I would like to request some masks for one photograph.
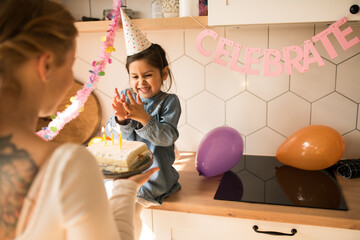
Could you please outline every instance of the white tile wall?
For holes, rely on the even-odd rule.
[[[175,61],[171,64],[171,68],[173,72],[175,78],[176,84],[176,93],[184,99],[187,100],[204,90],[205,86],[204,66],[187,56],[184,56],[179,59]]]
[[[226,68],[216,63],[212,62],[205,67],[205,85],[207,90],[211,92],[220,97],[224,101],[228,100],[233,97],[245,90],[245,75],[241,75],[234,71],[230,71]],[[226,57],[221,58],[229,62],[230,62],[230,59]],[[218,77],[221,76],[221,78]],[[221,84],[218,83],[221,82]]]
[[[154,32],[150,32],[146,35],[149,41],[152,42],[159,44],[165,49],[166,49],[167,56],[170,61],[173,62],[177,59],[184,55],[184,32],[182,31],[174,31],[158,32],[152,31]]]
[[[215,128],[219,126],[223,126],[225,123],[225,106],[224,102],[215,95],[212,94],[205,90],[192,98],[188,100],[187,109],[187,120],[188,124],[199,130],[204,134]]]
[[[336,82],[334,77],[336,73],[336,65],[324,59],[325,65],[323,66],[319,66],[316,64],[312,64],[309,70],[306,74],[302,74],[298,72],[294,72],[294,73],[291,77],[291,83],[290,90],[295,93],[301,96],[310,102],[313,102],[318,99],[334,91],[335,91],[335,82]]]
[[[336,90],[340,93],[341,93],[349,97],[354,100],[358,103],[360,102],[360,81],[353,81],[353,79],[359,79],[360,73],[360,67],[354,68],[352,67],[356,65],[360,66],[360,54],[353,57],[339,65],[337,74],[337,81]]]
[[[256,154],[274,155],[279,145],[290,135],[301,128],[313,124],[323,124],[334,128],[343,135],[346,147],[344,157],[360,157],[360,43],[346,51],[336,44],[336,39],[331,39],[339,56],[331,60],[320,44],[315,45],[325,60],[325,66],[318,67],[316,63],[311,64],[308,72],[302,74],[296,73],[290,76],[284,74],[275,78],[264,77],[261,73],[257,76],[240,74],[212,62],[211,57],[204,57],[196,51],[195,41],[197,34],[204,29],[200,28],[197,30],[175,31],[150,31],[146,33],[150,40],[162,44],[167,51],[175,78],[176,86],[171,89],[181,98],[182,114],[179,125],[180,137],[176,143],[179,150],[187,150],[196,151],[200,142],[208,131],[216,127],[227,125],[236,129],[242,134],[245,144],[245,153]],[[245,47],[274,48],[279,49],[294,44],[298,45],[328,26],[310,24],[292,25],[258,26],[231,28],[216,28],[217,33],[238,43],[243,43]],[[127,86],[128,78],[124,65],[125,55],[122,32],[118,32],[115,43],[114,63],[107,66],[105,77],[101,78],[95,93],[100,100],[103,109],[102,124],[112,115],[111,104],[114,87],[123,88]],[[92,61],[96,59],[100,51],[102,34],[81,34],[78,41],[77,59],[74,67],[75,77],[83,82],[87,80]],[[204,48],[214,51],[218,42],[207,37],[203,43]],[[354,31],[349,37],[360,36],[360,23],[350,23]],[[240,54],[239,65],[243,64],[243,58]]]
[[[269,101],[274,98],[279,96],[284,93],[288,91],[290,86],[289,87],[290,80],[289,82],[290,77],[284,73],[277,77],[262,77],[262,73],[258,74],[260,75],[248,75],[247,78],[246,86],[248,91],[256,95],[262,99],[266,101]],[[260,63],[259,65],[263,66],[263,58],[261,58]]]
[[[253,26],[248,26],[231,27],[224,29],[226,30],[225,37],[232,40],[237,43],[241,43],[243,49],[244,48],[249,47],[253,47],[255,46],[263,49],[268,48],[268,26],[264,25],[257,25]],[[244,55],[245,51],[241,51],[240,54],[239,58],[240,62],[244,63]],[[230,51],[233,48],[229,48]]]
[[[268,103],[268,114],[267,125],[273,129],[277,131],[284,136],[289,137],[293,133],[298,130],[309,125],[310,121],[310,110],[311,104],[300,97],[289,91],[279,97],[274,99]]]
[[[236,129],[242,134],[246,136],[259,129],[266,126],[266,102],[255,96],[249,92],[246,91],[227,101],[226,106],[226,124]]]
[[[324,97],[313,103],[312,108],[312,115],[311,124],[324,124],[330,126],[334,128],[342,134],[344,134],[353,130],[356,128],[357,104],[352,101],[346,97],[336,92]]]
[[[360,154],[359,142],[360,136],[360,132],[357,130],[353,130],[353,131],[347,134],[343,135],[343,137],[345,141],[346,144],[344,156],[346,157],[353,158],[359,158]]]
[[[269,127],[265,127],[254,133],[246,137],[245,142],[245,152],[249,154],[268,155],[275,155],[276,150],[281,144],[283,142],[287,139],[286,138],[270,128]]]

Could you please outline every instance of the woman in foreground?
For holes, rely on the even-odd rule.
[[[82,146],[74,144],[59,144],[46,141],[36,135],[35,130],[38,117],[47,116],[56,112],[57,107],[73,84],[72,67],[75,55],[75,41],[77,33],[72,16],[61,5],[45,0],[1,0],[0,5],[0,167],[0,239],[134,239],[134,213],[136,194],[139,188],[158,169],[154,168],[145,173],[125,179],[115,181],[111,199],[107,199],[102,175],[94,157]]]

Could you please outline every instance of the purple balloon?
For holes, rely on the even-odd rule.
[[[196,168],[200,175],[208,177],[219,175],[229,170],[236,165],[242,156],[243,152],[244,145],[243,140],[240,134],[233,128],[224,126],[216,128],[207,133],[200,143],[197,154],[196,164]]]

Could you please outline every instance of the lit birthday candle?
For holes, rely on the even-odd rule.
[[[111,137],[112,145],[116,144],[114,142],[114,135],[112,131],[112,129],[110,125],[107,125],[107,130],[111,132]]]
[[[120,130],[119,132],[119,141],[120,149],[122,149],[122,134]]]
[[[116,128],[115,129],[119,136],[119,144],[121,150],[122,148],[122,134],[120,128],[120,126],[116,126],[118,127]]]
[[[103,139],[105,146],[107,146],[106,137],[104,129],[104,127],[102,127]]]

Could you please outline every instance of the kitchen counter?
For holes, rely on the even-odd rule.
[[[175,194],[165,199],[164,203],[160,206],[152,207],[153,209],[218,216],[239,218],[288,223],[340,228],[360,230],[360,178],[348,179],[342,177],[336,174],[337,179],[349,210],[345,211],[298,207],[251,203],[230,201],[214,200],[214,196],[223,175],[210,178],[199,176],[195,166],[195,161],[196,153],[192,152],[182,152],[175,162],[174,166],[180,173],[180,181],[182,188]]]

